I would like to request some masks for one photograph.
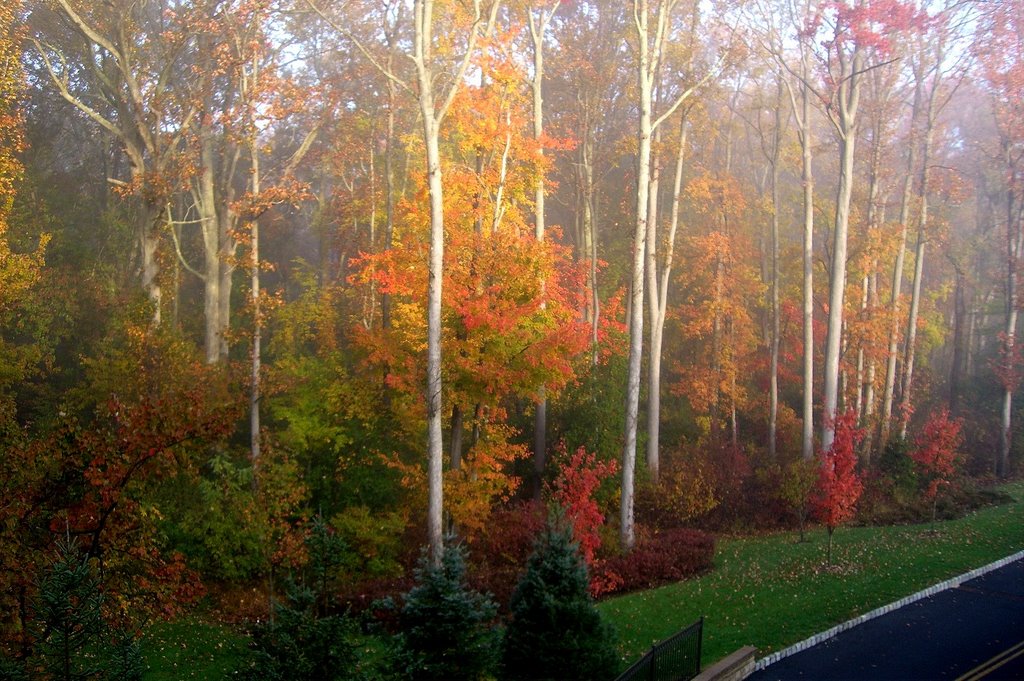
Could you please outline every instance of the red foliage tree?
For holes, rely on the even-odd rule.
[[[599,530],[605,519],[594,496],[603,480],[617,473],[617,461],[598,462],[595,455],[581,446],[568,459],[564,441],[558,447],[561,463],[558,474],[550,488],[551,497],[564,511],[573,528],[574,537],[579,542],[581,553],[589,566],[593,566],[595,553],[601,543]]]
[[[853,516],[856,504],[864,487],[856,470],[856,448],[863,436],[863,430],[856,428],[856,413],[851,410],[836,420],[835,427],[835,438],[829,450],[821,454],[821,464],[817,486],[812,497],[812,506],[815,517],[827,526],[828,536],[827,563],[831,563],[832,538],[835,529]]]
[[[924,495],[932,501],[932,520],[933,530],[936,514],[936,504],[939,488],[949,484],[949,479],[954,473],[958,449],[962,441],[962,423],[960,419],[951,419],[948,410],[944,408],[938,412],[931,415],[914,441],[914,448],[910,453],[919,473],[928,482]]]
[[[173,616],[202,594],[202,586],[179,552],[167,550],[158,521],[163,517],[152,491],[178,471],[195,471],[210,446],[224,443],[234,430],[242,410],[223,368],[210,368],[193,355],[187,343],[168,334],[150,330],[139,320],[107,338],[103,356],[86,360],[89,387],[71,393],[56,428],[49,434],[12,445],[0,460],[0,492],[5,500],[0,506],[0,608],[17,608],[19,627],[24,627],[31,615],[28,606],[56,538],[75,536],[86,555],[100,565],[111,618],[138,618],[151,615]]]

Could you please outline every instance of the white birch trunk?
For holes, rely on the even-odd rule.
[[[542,160],[544,152],[541,143],[543,132],[543,90],[544,64],[543,43],[547,27],[561,1],[556,0],[549,13],[542,10],[539,19],[535,19],[532,9],[528,10],[530,32],[533,46],[534,66],[534,76],[531,84],[533,99],[533,133],[538,146],[537,152]],[[535,411],[534,436],[534,497],[540,499],[542,479],[546,463],[547,401],[545,387],[543,383],[538,389],[538,398]],[[545,238],[545,184],[543,168],[537,174],[535,189],[535,237],[538,242],[543,242]],[[541,295],[544,296],[544,282],[541,281]],[[544,308],[546,304],[542,299],[540,307]]]
[[[833,253],[830,276],[828,329],[825,350],[822,428],[822,450],[829,451],[834,439],[838,400],[840,371],[841,339],[843,327],[843,304],[846,279],[847,240],[850,204],[852,194],[854,157],[857,127],[857,109],[859,102],[860,79],[864,60],[861,52],[855,51],[853,55],[845,56],[840,52],[842,81],[839,87],[838,98],[839,118],[837,126],[840,138],[840,166],[833,239]]]

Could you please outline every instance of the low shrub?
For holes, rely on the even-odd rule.
[[[337,614],[333,595],[336,589],[336,574],[346,555],[347,545],[319,515],[312,519],[304,544],[308,559],[302,583],[289,578],[287,582],[286,600],[272,603],[272,618],[256,624],[252,629],[248,655],[236,673],[242,678],[257,681],[338,681],[359,677],[355,639],[357,634],[355,622],[344,614]]]
[[[388,631],[396,631],[398,614],[392,605],[401,604],[401,595],[408,592],[415,584],[412,575],[393,578],[383,578],[353,582],[343,585],[336,599],[336,603],[339,610],[361,618],[368,623],[372,622]]]
[[[639,542],[630,553],[612,557],[598,563],[590,586],[597,596],[604,596],[649,588],[662,584],[677,581],[702,573],[712,567],[714,554],[714,537],[696,530],[680,528],[659,533]]]
[[[877,463],[879,477],[889,480],[892,497],[898,505],[908,505],[918,498],[919,484],[913,461],[910,455],[909,442],[895,437],[882,452]]]
[[[867,526],[915,524],[927,522],[931,516],[931,505],[922,494],[904,500],[893,493],[891,479],[875,474],[867,479],[864,496],[858,510],[857,523]],[[942,521],[961,517],[967,513],[982,508],[1013,502],[1013,497],[987,485],[987,481],[981,481],[967,477],[958,477],[945,489],[936,506],[936,517]]]
[[[514,504],[492,512],[488,531],[474,536],[471,541],[470,580],[474,587],[483,592],[489,592],[502,608],[507,606],[513,590],[523,572],[537,540],[545,526],[546,511],[541,503],[532,501]]]

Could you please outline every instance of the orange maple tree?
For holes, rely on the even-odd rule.
[[[507,50],[499,50],[497,41],[481,64],[488,76],[483,86],[459,90],[443,137],[444,151],[449,157],[444,197],[446,242],[442,292],[443,400],[447,412],[472,415],[466,420],[474,434],[465,454],[447,475],[446,482],[452,489],[445,502],[451,517],[470,531],[486,518],[487,503],[508,497],[520,482],[507,474],[513,462],[527,455],[526,448],[512,442],[517,432],[507,424],[504,404],[512,397],[532,397],[541,384],[552,397],[574,378],[575,359],[588,347],[588,329],[577,313],[583,307],[584,273],[553,227],[544,241],[538,241],[528,225],[535,177],[538,167],[537,141],[527,134],[526,100],[522,77]],[[425,383],[428,217],[425,185],[417,176],[415,191],[398,205],[393,246],[381,252],[361,255],[352,282],[390,297],[391,317],[389,328],[358,326],[353,333],[371,368],[385,371],[385,382],[392,391],[391,407],[413,430],[425,421],[422,387]],[[410,483],[419,477],[406,470]],[[453,431],[463,426],[453,417]]]

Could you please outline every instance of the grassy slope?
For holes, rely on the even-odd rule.
[[[146,681],[175,681],[181,679],[220,679],[229,677],[231,672],[241,661],[241,656],[246,646],[245,639],[231,629],[222,625],[205,623],[194,619],[184,619],[170,622],[159,622],[148,628],[140,641],[145,665],[147,670],[143,677]]]
[[[632,661],[656,643],[703,615],[705,619],[703,650],[705,667],[747,643],[758,647],[761,656],[943,580],[1024,549],[1024,482],[1006,487],[1017,503],[984,509],[957,520],[940,523],[934,536],[927,525],[872,528],[841,528],[836,531],[833,552],[834,571],[823,570],[826,536],[821,528],[807,534],[810,541],[799,545],[795,532],[764,537],[720,540],[716,552],[715,569],[703,577],[607,600],[598,606],[619,632],[624,663]]]

